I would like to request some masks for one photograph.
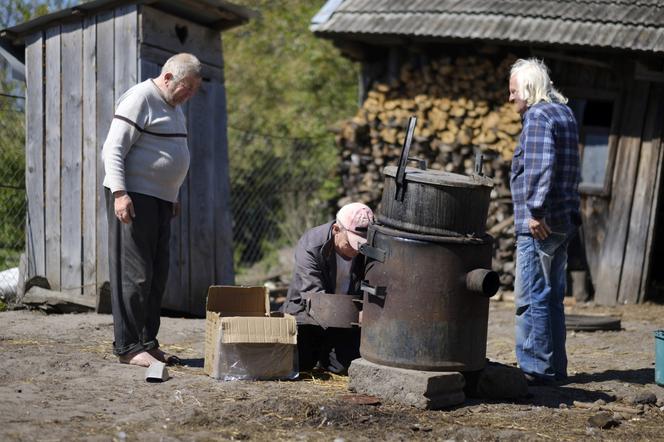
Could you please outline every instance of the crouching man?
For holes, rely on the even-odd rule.
[[[306,312],[306,304],[302,295],[306,293],[318,293],[360,295],[360,287],[365,271],[365,258],[359,254],[359,246],[366,241],[367,228],[374,219],[373,210],[361,203],[351,203],[342,207],[338,212],[335,220],[309,230],[299,239],[295,252],[295,265],[291,283],[283,309],[287,313],[295,315],[298,326],[298,350],[300,371],[308,371],[315,367],[339,374],[346,373],[353,359],[359,358],[360,328],[323,328]]]

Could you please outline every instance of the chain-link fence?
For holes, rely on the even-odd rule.
[[[328,220],[335,213],[330,203],[338,191],[335,169],[337,151],[330,136],[317,139],[293,139],[259,135],[261,143],[252,143],[261,146],[252,151],[243,150],[236,146],[230,148],[231,199],[233,214],[233,233],[236,276],[239,283],[260,283],[270,278],[289,272],[292,259],[292,248],[305,230]]]
[[[24,128],[24,97],[7,94],[0,94],[0,302],[15,294],[18,277],[18,267],[20,256],[24,248],[25,239],[24,230],[26,203],[24,173],[25,167],[24,144],[25,135]]]
[[[296,139],[250,134],[261,138],[260,147],[250,151],[239,148],[230,150],[231,196],[236,273],[241,283],[258,283],[272,276],[290,271],[286,262],[292,261],[292,247],[305,230],[330,219],[335,210],[330,204],[340,190],[335,175],[337,152],[330,136],[317,139]],[[26,244],[24,235],[26,203],[25,189],[24,122],[24,97],[0,93],[0,300],[4,300],[16,290],[19,260]]]

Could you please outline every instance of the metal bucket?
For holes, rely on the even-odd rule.
[[[359,315],[361,300],[354,296],[342,294],[312,293],[303,293],[302,296],[305,302],[305,310],[310,317],[320,326],[325,329],[330,328],[349,328],[359,326]]]
[[[378,364],[403,368],[436,371],[470,371],[483,369],[485,363],[489,298],[497,291],[499,284],[498,275],[491,271],[492,241],[490,236],[474,238],[446,237],[412,234],[373,224],[369,229],[367,243],[359,250],[369,258],[367,263],[360,352],[363,358]]]
[[[655,332],[655,380],[656,384],[664,387],[664,330],[659,330]]]

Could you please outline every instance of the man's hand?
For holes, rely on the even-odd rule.
[[[114,211],[117,218],[123,223],[128,224],[132,222],[132,218],[134,218],[135,214],[132,200],[129,196],[125,191],[117,191],[113,193],[114,197]]]
[[[173,203],[172,208],[172,217],[178,217],[181,211],[181,206],[179,201],[177,201]]]
[[[529,230],[534,238],[539,240],[543,240],[547,238],[551,232],[551,230],[544,218],[537,220],[539,219],[530,218],[528,221]]]

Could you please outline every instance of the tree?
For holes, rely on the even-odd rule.
[[[258,11],[261,16],[238,28],[222,34],[228,102],[229,150],[231,169],[235,245],[238,262],[251,262],[261,258],[270,250],[285,243],[293,243],[306,228],[328,219],[334,212],[328,201],[337,195],[338,183],[336,172],[338,154],[330,126],[356,111],[356,84],[358,76],[358,67],[341,56],[330,42],[315,37],[309,29],[310,20],[325,2],[321,0],[240,0],[235,2]]]

